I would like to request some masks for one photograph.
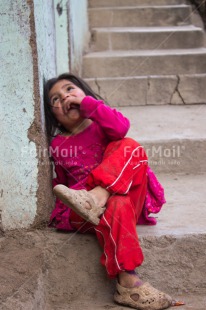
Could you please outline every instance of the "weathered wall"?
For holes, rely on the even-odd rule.
[[[88,22],[87,7],[88,5],[87,0],[70,0],[68,1],[69,15],[69,31],[70,53],[70,70],[75,73],[81,76],[82,60],[82,54],[86,51],[88,47],[89,37]]]
[[[54,9],[55,21],[56,43],[56,53],[57,73],[58,75],[62,73],[70,71],[69,70],[69,39],[68,28],[69,30],[68,23],[68,0],[54,0]]]
[[[45,133],[45,118],[43,104],[43,85],[44,81],[55,76],[56,76],[56,49],[55,32],[54,9],[53,0],[33,0],[33,13],[30,18],[30,22],[32,31],[31,48],[32,46],[33,61],[34,93],[35,99],[34,120],[28,132],[29,139],[35,142],[37,150],[38,166],[38,187],[36,195],[37,195],[37,210],[33,224],[33,226],[37,226],[43,222],[48,220],[53,204],[53,197],[51,189],[51,183],[52,173],[51,164],[48,158],[48,148],[47,139]],[[32,15],[34,20],[34,25],[31,23]],[[32,41],[36,39],[36,45],[34,41]]]
[[[82,61],[82,57],[83,53],[87,50],[89,41],[88,17],[87,14],[87,0],[54,0],[55,27],[56,37],[56,51],[57,73],[58,75],[65,72],[72,72],[81,75]]]
[[[5,1],[0,1],[0,24],[1,31],[0,38],[1,46],[0,50],[1,72],[1,81],[0,85],[1,99],[1,110],[0,117],[1,129],[0,188],[1,228],[4,230],[20,228],[28,228],[34,223],[38,224],[48,216],[48,207],[51,203],[51,191],[49,183],[50,167],[46,153],[42,155],[42,151],[46,146],[46,141],[44,133],[44,118],[42,104],[42,95],[43,75],[46,79],[51,75],[55,75],[55,61],[54,57],[55,53],[53,39],[52,1],[36,0],[32,1],[26,0],[9,0]]]

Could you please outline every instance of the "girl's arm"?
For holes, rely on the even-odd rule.
[[[104,131],[111,140],[116,140],[124,138],[128,131],[130,126],[130,123],[128,119],[121,113],[115,109],[112,108],[106,105],[105,105],[103,101],[94,99],[93,97],[87,96],[82,100],[80,107],[80,110],[83,117],[88,118],[96,122],[102,127]]]

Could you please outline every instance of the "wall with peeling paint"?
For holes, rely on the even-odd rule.
[[[43,85],[44,81],[57,75],[56,52],[55,22],[54,13],[54,7],[53,0],[33,0],[33,10],[34,26],[30,25],[33,31],[33,38],[36,39],[36,46],[31,44],[33,54],[34,84],[35,106],[34,120],[28,134],[30,140],[35,141],[37,150],[38,166],[38,187],[36,195],[37,197],[37,210],[33,224],[36,227],[43,222],[48,221],[54,203],[51,186],[52,172],[51,162],[49,161],[48,154],[48,143],[45,131],[45,121],[43,97]]]
[[[56,35],[57,74],[60,74],[69,71],[81,75],[82,61],[82,55],[88,49],[89,36],[87,7],[88,5],[87,0],[54,0],[55,21]]]
[[[87,11],[88,1],[86,0],[70,0],[68,4],[69,10],[69,31],[70,53],[70,68],[72,72],[81,75],[82,63],[82,54],[87,51],[89,39],[88,18]]]
[[[47,155],[42,155],[41,151],[46,148],[46,141],[44,131],[44,118],[41,98],[42,98],[43,77],[46,79],[56,74],[55,65],[54,31],[52,15],[52,0],[47,1],[41,0],[8,0],[0,2],[0,26],[1,30],[0,37],[1,46],[0,50],[1,72],[1,81],[0,85],[1,99],[1,107],[0,120],[1,128],[0,189],[1,227],[4,230],[23,228],[27,228],[36,223],[48,213],[47,209],[51,201],[51,192],[48,175],[51,173]]]
[[[35,25],[36,39],[38,58],[38,69],[39,81],[41,104],[41,114],[42,118],[41,119],[43,127],[44,125],[44,120],[45,120],[43,108],[43,80],[54,77],[56,74],[56,47],[55,28],[54,13],[54,9],[53,0],[34,0],[34,11]]]
[[[68,28],[69,30],[68,23],[68,0],[54,0],[54,12],[55,20],[56,42],[56,53],[57,73],[58,75],[65,72],[69,71],[70,62],[69,64],[69,39]]]

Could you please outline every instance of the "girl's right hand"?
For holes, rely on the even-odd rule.
[[[72,94],[68,96],[67,97],[64,101],[62,105],[62,106],[64,113],[67,113],[70,109],[73,104],[75,105],[79,105],[79,109],[81,104],[81,103],[85,96],[86,95],[80,94],[82,95],[76,94]]]

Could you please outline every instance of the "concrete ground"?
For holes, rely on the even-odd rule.
[[[99,263],[100,250],[94,236],[60,233],[46,228],[38,231],[9,233],[0,239],[1,252],[0,257],[1,262],[0,269],[0,310],[74,310],[86,309],[90,310],[111,309],[128,309],[113,303],[113,294],[115,290],[115,282],[107,279],[104,270]],[[206,310],[206,299],[205,292],[206,288],[205,275],[205,254],[206,235],[197,238],[192,234],[191,237],[178,238],[171,236],[154,238],[154,236],[140,237],[145,256],[145,262],[140,271],[145,281],[149,281],[158,288],[167,292],[177,299],[182,300],[187,304],[179,308],[185,310]]]
[[[68,310],[75,310],[86,309],[90,310],[111,309],[128,309],[113,303],[113,294],[115,290],[115,282],[107,279],[104,269],[99,262],[101,251],[94,235],[81,235],[74,233],[60,233],[45,227],[43,230],[9,232],[0,238],[0,275],[0,309],[5,310]],[[158,179],[164,184],[167,202],[157,216],[158,224],[154,226],[136,226],[145,257],[144,264],[138,269],[142,278],[158,288],[167,292],[174,297],[185,301],[186,305],[179,308],[183,310],[206,310],[206,280],[205,268],[206,246],[205,220],[206,216],[204,184],[205,175],[193,176],[183,176],[160,175]]]
[[[158,106],[122,107],[118,107],[118,110],[122,112],[126,116],[130,119],[131,124],[131,128],[128,135],[137,139],[137,141],[144,142],[149,141],[153,142],[161,140],[162,141],[166,140],[183,139],[206,139],[206,105],[160,105]]]
[[[112,298],[115,288],[115,282],[107,279],[103,268],[99,262],[101,251],[94,236],[90,235],[80,235],[73,233],[60,233],[46,227],[42,230],[9,232],[0,238],[0,275],[0,310],[64,310],[68,309],[75,310],[86,309],[90,310],[111,309],[128,309],[114,304]],[[162,210],[157,216],[158,222],[157,226],[136,226],[145,257],[144,265],[139,268],[139,272],[143,279],[148,282],[187,303],[179,309],[188,310],[206,310],[206,276],[205,271],[206,241],[205,224],[206,212],[204,194],[205,175],[193,176],[179,176],[173,177],[165,175],[160,175],[160,181],[164,184],[167,201]]]
[[[205,186],[206,174],[201,175],[159,175],[159,179],[164,186],[167,203],[163,207],[159,214],[154,215],[158,221],[157,225],[152,227],[142,226],[138,226],[137,229],[141,236],[152,235],[158,236],[165,235],[178,235],[176,236],[195,234],[202,234],[206,233],[206,226],[205,222],[206,216],[206,197]]]
[[[185,304],[184,306],[171,308],[171,309],[184,310],[205,310],[206,308],[206,296],[204,295],[190,295],[186,294],[188,295],[181,295],[176,297],[180,299],[178,300],[184,300]],[[115,304],[111,301],[110,301],[106,303],[100,302],[96,302],[92,304],[78,303],[77,303],[73,306],[69,307],[70,310],[79,310],[83,308],[83,309],[88,310],[130,310],[132,309],[128,307],[124,307],[120,305]],[[57,308],[60,310],[66,310],[69,308],[64,307],[62,308]]]

